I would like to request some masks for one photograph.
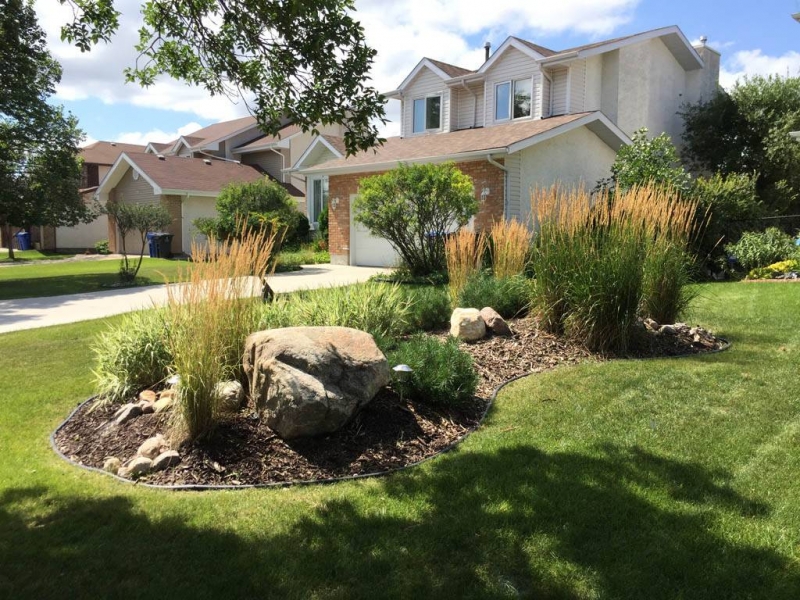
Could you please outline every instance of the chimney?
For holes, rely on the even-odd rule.
[[[701,36],[699,40],[701,45],[704,46],[706,46],[708,40],[707,36]]]
[[[486,60],[487,62],[490,57],[491,49],[491,43],[487,40],[484,45],[485,55],[485,62]]]

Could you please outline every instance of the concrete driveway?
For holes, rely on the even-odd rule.
[[[141,309],[164,305],[167,299],[166,286],[160,285],[69,295],[0,301],[0,333],[69,323],[106,317]],[[341,286],[362,282],[379,273],[389,273],[388,269],[364,267],[355,267],[324,264],[307,266],[299,271],[277,274],[270,278],[269,284],[276,293],[285,293],[299,290]]]

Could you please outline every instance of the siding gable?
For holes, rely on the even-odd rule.
[[[508,121],[495,121],[495,86],[499,83],[528,78],[532,79],[532,111],[531,118],[542,118],[541,108],[542,78],[540,66],[534,59],[514,48],[510,48],[486,71],[485,88],[485,99],[484,124],[487,126]]]

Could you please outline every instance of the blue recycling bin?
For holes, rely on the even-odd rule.
[[[146,233],[146,240],[148,245],[149,253],[149,258],[155,258],[158,256],[157,239],[158,233],[151,233]]]
[[[20,231],[14,235],[17,241],[17,249],[21,251],[30,250],[31,246],[30,233],[24,231]]]

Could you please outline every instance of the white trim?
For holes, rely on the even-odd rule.
[[[623,146],[631,143],[630,138],[604,115],[597,111],[547,131],[514,143],[507,148],[509,154],[515,153],[534,145],[553,138],[583,126],[587,127],[608,145],[616,150]],[[603,136],[603,127],[607,132],[609,136]]]
[[[572,112],[571,109],[571,67],[569,66],[567,67],[566,80],[565,113],[563,114],[569,114]]]
[[[231,149],[231,154],[243,154],[261,151],[275,147],[289,148],[289,141],[303,133],[302,131],[298,131],[292,134],[275,141],[264,143],[261,145],[255,146],[251,148],[244,148],[247,146],[254,143],[254,141],[249,142],[238,147]]]
[[[157,184],[123,151],[114,163],[110,168],[95,192],[93,197],[98,198],[103,194],[107,194],[118,185],[125,173],[129,168],[133,169],[140,174],[148,184],[152,186],[155,195],[161,195],[164,193],[161,187]],[[116,171],[120,168],[122,162],[126,163],[125,170],[116,175]]]
[[[513,122],[518,122],[532,119],[534,115],[533,102],[533,96],[535,88],[534,76],[533,75],[528,78],[523,77],[516,79],[511,79],[494,83],[494,108],[493,123],[507,124]],[[522,81],[528,81],[530,84],[530,96],[531,102],[529,114],[521,117],[514,117],[514,100],[516,88],[516,83]],[[497,88],[501,85],[509,84],[509,94],[508,111],[509,117],[505,119],[497,119]]]
[[[197,197],[208,197],[215,198],[219,195],[219,191],[215,192],[207,191],[190,190],[182,189],[166,189],[162,190],[162,195],[179,195]]]
[[[420,61],[398,87],[397,89],[390,93],[400,92],[401,93],[413,80],[421,71],[423,68],[427,68],[443,80],[448,80],[452,78],[449,75],[434,64],[426,57],[420,60]]]
[[[493,88],[494,93],[493,98],[493,104],[494,112],[492,122],[495,123],[509,123],[512,119],[512,108],[513,104],[512,100],[513,92],[513,83],[510,79],[505,81],[495,82]],[[509,117],[502,119],[498,119],[497,114],[498,103],[497,100],[497,88],[503,85],[509,85],[509,100],[507,108]]]
[[[527,55],[537,61],[544,59],[544,55],[537,52],[523,43],[513,36],[509,36],[483,65],[478,69],[478,73],[483,74],[497,61],[502,54],[512,47]]]
[[[507,149],[503,147],[499,148],[491,148],[461,153],[416,158],[399,160],[389,160],[385,162],[363,165],[344,166],[325,169],[305,169],[300,172],[309,178],[318,175],[325,174],[332,175],[379,171],[383,171],[387,170],[387,165],[429,163],[435,164],[443,162],[454,161],[466,162],[478,160],[484,160],[487,154],[497,155],[498,154],[507,154]]]
[[[411,99],[411,104],[412,120],[411,135],[421,135],[443,131],[444,109],[444,91],[439,91],[433,93],[415,97]],[[427,100],[430,98],[435,98],[438,97],[440,101],[439,127],[435,128],[427,128]],[[424,118],[426,127],[421,131],[414,131],[415,119],[415,105],[417,100],[425,100],[425,111]]]
[[[336,158],[343,158],[343,155],[321,135],[316,136],[314,139],[292,167],[287,171],[292,172],[298,171],[302,168],[302,164],[313,151],[316,148],[317,144],[322,144],[336,156]]]

